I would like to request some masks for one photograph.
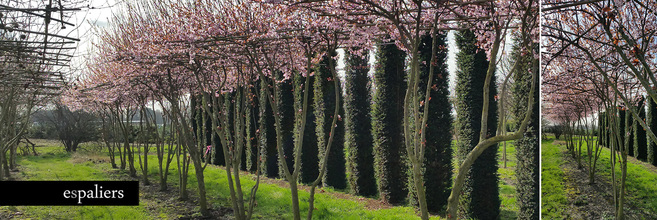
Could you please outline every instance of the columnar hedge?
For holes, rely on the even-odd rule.
[[[617,119],[618,123],[618,130],[620,133],[620,138],[617,138],[617,143],[620,143],[624,148],[625,141],[624,143],[625,137],[625,111],[621,108],[619,107]],[[620,148],[617,145],[615,149],[617,150]],[[615,135],[617,134],[613,134],[611,135]]]
[[[426,189],[426,197],[427,207],[430,212],[442,212],[446,210],[447,200],[451,192],[452,177],[453,173],[452,158],[452,128],[453,118],[451,114],[451,105],[449,99],[449,75],[446,62],[447,52],[445,39],[446,35],[438,34],[436,39],[437,49],[432,85],[429,85],[430,89],[430,99],[428,103],[428,112],[422,112],[427,118],[427,130],[425,154],[425,158],[423,166],[424,181]],[[428,79],[431,61],[432,45],[432,39],[429,34],[423,37],[420,47],[420,83],[417,103],[424,105],[427,87],[426,83]],[[413,204],[417,205],[416,192],[414,188],[414,184],[409,184],[409,201]]]
[[[518,215],[518,219],[539,219],[539,150],[539,116],[539,93],[535,92],[533,99],[533,108],[532,117],[528,129],[519,140],[515,141],[517,162],[515,175],[518,182],[516,197],[519,209]],[[539,80],[537,76],[533,82],[531,74],[525,70],[538,71],[538,61],[530,58],[532,56],[522,56],[515,46],[513,55],[516,62],[521,62],[526,65],[520,66],[514,74],[514,82],[511,87],[515,105],[511,106],[512,112],[516,123],[515,127],[519,127],[525,116],[528,106],[527,104],[532,84],[538,89]],[[534,46],[538,49],[538,44]]]
[[[265,89],[269,89],[269,84],[264,80],[260,80],[260,100],[258,100],[260,105],[259,112],[259,124],[257,133],[260,146],[260,150],[261,164],[263,175],[272,178],[278,177],[278,159],[276,145],[277,140],[276,138],[275,123],[272,106]]]
[[[657,119],[657,103],[651,98],[649,98],[647,104],[648,105],[647,110],[647,125],[651,128],[653,132],[657,132]],[[653,140],[649,139],[648,140],[648,147],[647,151],[648,157],[648,161],[652,164],[657,166],[657,146]]]
[[[607,113],[605,112],[600,112],[598,115],[598,144],[607,147],[609,143],[608,139],[609,137],[609,130],[608,126]]]
[[[219,136],[213,131],[211,131],[211,143],[215,143],[211,149],[212,158],[211,161],[212,164],[221,166],[225,166],[225,161],[223,149],[223,145],[221,144],[221,140]]]
[[[319,174],[318,147],[315,132],[316,127],[315,120],[314,110],[313,108],[314,92],[312,84],[314,83],[315,77],[310,75],[310,84],[308,94],[308,102],[305,129],[304,127],[303,139],[300,164],[301,162],[301,168],[300,181],[303,183],[310,183],[314,181]],[[296,74],[294,78],[294,94],[295,98],[294,107],[297,110],[295,114],[295,125],[294,130],[295,144],[299,142],[301,136],[300,132],[301,114],[300,109],[302,109],[304,89],[306,78],[300,74]]]
[[[455,104],[457,113],[456,127],[458,138],[457,155],[460,163],[479,141],[483,103],[483,86],[487,71],[488,63],[485,51],[477,47],[475,35],[468,30],[456,33],[456,41],[460,50],[457,56],[457,67],[456,100]],[[484,151],[474,163],[468,174],[461,197],[459,213],[465,218],[486,219],[498,216],[500,212],[500,204],[498,182],[497,145],[493,145]],[[495,134],[497,122],[497,104],[495,99],[496,93],[495,76],[493,75],[490,86],[488,121],[488,130],[487,135],[491,136]]]
[[[202,152],[206,151],[205,147],[212,144],[212,139],[213,131],[211,127],[211,120],[206,112],[205,113],[201,107],[202,101],[202,95],[193,96],[190,100],[190,105],[193,106],[191,113],[191,125],[196,139],[199,147],[200,147]],[[214,163],[215,159],[213,157],[214,152],[207,155],[203,154],[203,158],[209,157],[210,163]],[[221,147],[220,143],[219,145],[213,145],[213,147]],[[205,122],[202,120],[205,115]],[[225,158],[221,158],[222,163]],[[213,151],[215,149],[210,149]]]
[[[246,157],[247,170],[253,173],[257,172],[257,167],[259,155],[259,145],[257,137],[257,133],[259,128],[258,120],[259,122],[259,102],[257,94],[259,88],[253,87],[249,87],[248,90],[247,99],[246,126],[246,139],[247,137],[245,153]],[[258,85],[257,81],[255,85]]]
[[[289,79],[283,80],[283,72],[277,72],[277,84],[278,88],[276,94],[276,98],[278,110],[278,114],[280,115],[280,127],[276,127],[277,130],[280,129],[280,136],[278,136],[277,144],[282,144],[284,158],[287,164],[289,172],[292,173],[294,169],[294,140],[293,136],[294,128],[294,116],[295,118],[294,104],[293,79]],[[282,161],[279,161],[279,176],[284,176],[283,165]]]
[[[603,144],[603,138],[602,133],[603,129],[601,129],[603,125],[602,116],[602,112],[598,112],[597,125],[598,126],[596,131],[596,135],[598,138],[598,144],[601,145]]]
[[[235,99],[239,98],[237,90],[233,92],[228,92],[223,95],[224,103],[224,115],[225,113],[227,118],[228,124],[227,131],[230,131],[225,133],[225,140],[231,140],[231,137],[234,137],[236,132],[235,123]],[[242,170],[246,170],[246,154],[242,154],[241,162],[239,168]],[[242,87],[237,89],[242,90]]]
[[[345,121],[345,140],[344,145],[347,151],[347,168],[349,175],[348,180],[351,192],[358,195],[367,196],[375,196],[377,191],[374,170],[374,159],[372,145],[370,110],[369,86],[367,86],[369,81],[368,75],[369,69],[368,58],[370,57],[366,49],[362,54],[352,54],[347,52],[345,65],[345,95],[344,99]]]
[[[191,116],[191,124],[197,139],[201,142],[199,142],[202,152],[206,152],[205,146],[212,145],[212,147],[208,155],[210,160],[209,162],[215,165],[219,165],[224,166],[225,162],[224,154],[222,148],[221,141],[216,133],[212,127],[212,123],[210,117],[211,113],[204,113],[204,112],[200,105],[202,104],[202,96],[198,95],[193,97],[190,101],[190,106],[195,106]],[[203,127],[201,123],[203,123],[203,118],[202,114],[206,114],[205,126],[205,130],[203,132]]]
[[[404,62],[407,55],[393,44],[388,43],[378,47],[374,77],[374,91],[372,105],[372,134],[374,141],[374,160],[377,183],[380,198],[393,204],[403,203],[408,193],[405,186],[406,178],[405,165],[403,157],[405,153],[402,122],[403,120],[403,113],[404,97],[406,89],[405,77],[406,77]]]
[[[627,127],[625,127],[625,131],[623,134],[624,137],[626,133],[629,133],[628,143],[630,143],[627,145],[628,151],[628,156],[635,156],[634,152],[634,133],[635,131],[633,125],[634,120],[629,109],[627,109],[631,107],[635,107],[633,106],[629,106],[629,107],[623,110],[624,113],[626,122],[627,122]]]
[[[333,80],[340,80],[333,78],[329,68],[329,57],[327,56],[320,62],[315,73],[314,92],[314,101],[317,142],[320,149],[319,155],[325,156],[327,152],[324,152],[330,135],[332,121],[336,104],[336,99],[335,90],[337,89],[334,84]],[[344,189],[347,187],[344,149],[344,124],[342,120],[338,120],[336,126],[331,148],[328,154],[329,160],[326,171],[322,179],[324,186],[331,186],[337,189]],[[340,106],[339,115],[345,115],[341,106]],[[334,50],[331,55],[335,55]]]
[[[642,161],[647,161],[647,147],[646,130],[636,121],[633,126],[634,150],[634,154],[636,158]],[[645,121],[646,114],[645,113],[645,107],[644,103],[645,100],[642,96],[637,102],[635,109],[638,113],[640,119]]]
[[[200,107],[201,101],[200,103],[201,97],[197,95],[198,96],[191,96],[190,100],[191,112],[190,111],[191,116],[191,120],[190,120],[194,135],[197,140],[197,145],[200,145],[196,147],[198,147],[202,149],[201,145],[203,144],[203,137],[205,133],[205,130],[203,130],[203,124],[202,119],[203,111]]]

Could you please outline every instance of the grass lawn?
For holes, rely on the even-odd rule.
[[[54,143],[50,142],[47,147],[38,147],[39,156],[28,156],[20,157],[18,161],[20,172],[12,174],[24,180],[115,180],[118,171],[110,167],[104,154],[85,146],[79,153],[69,154],[64,152],[62,147],[57,147]],[[75,207],[64,206],[42,207],[0,207],[0,212],[12,213],[21,212],[21,218],[54,219],[174,219],[182,217],[180,213],[156,205],[159,201],[148,196],[140,195],[140,206],[97,206]],[[407,206],[378,206],[370,199],[347,195],[325,187],[323,193],[317,192],[315,202],[314,219],[419,219],[415,209]],[[257,195],[257,204],[254,215],[254,219],[292,219],[290,195],[289,189],[279,180],[272,180],[261,177],[261,181]],[[515,200],[515,177],[513,172],[515,165],[515,149],[512,144],[507,144],[508,168],[503,168],[500,145],[500,197],[502,201],[502,219],[515,219],[516,213],[518,209]],[[205,171],[207,197],[212,207],[230,207],[229,196],[225,170],[221,167],[209,165]],[[157,158],[152,154],[149,158],[149,176],[151,184],[157,184]],[[255,175],[241,173],[242,187],[246,194],[250,194],[250,189],[255,183]],[[169,182],[170,188],[176,188],[178,184],[178,177],[175,158],[170,169]],[[188,188],[190,196],[196,196],[197,185],[193,167],[190,168]],[[307,204],[309,193],[300,190],[300,200],[302,215],[307,211]],[[179,195],[171,193],[172,200]],[[142,175],[137,163],[138,175]],[[121,175],[128,176],[124,171],[120,171]],[[439,216],[432,216],[432,219],[439,219]]]
[[[561,152],[566,150],[564,145],[554,145],[552,140],[542,141],[542,218],[549,219],[561,217],[568,204],[566,192],[564,190],[564,173],[560,167],[563,155]],[[626,190],[626,201],[631,201],[636,204],[636,208],[644,212],[653,215],[657,212],[657,185],[657,173],[655,168],[651,165],[628,156],[628,160]],[[606,148],[602,148],[602,152],[598,161],[596,169],[596,174],[607,180],[611,180],[610,153],[610,149]],[[585,144],[582,150],[582,163],[585,163],[587,157],[586,152],[587,147]],[[616,173],[620,174],[620,169],[616,167]]]
[[[503,143],[499,144],[498,155],[498,171],[500,179],[499,185],[500,189],[501,208],[500,212],[500,219],[516,219],[519,208],[517,205],[515,196],[516,192],[516,183],[515,169],[517,161],[515,155],[515,147],[512,141],[506,143],[507,168],[504,168],[503,157]]]
[[[541,145],[542,167],[541,165],[542,171],[541,176],[542,184],[541,188],[542,194],[542,207],[541,205],[543,219],[558,219],[563,218],[564,214],[563,213],[567,208],[567,198],[563,187],[564,173],[560,167],[563,163],[561,157],[562,148],[552,145],[553,140],[542,141]]]
[[[73,158],[63,150],[63,147],[39,147],[38,152],[42,155],[38,156],[32,156],[20,157],[18,161],[19,167],[19,174],[11,173],[15,176],[18,175],[29,180],[107,180],[111,179],[105,170],[109,168],[108,164],[96,164],[90,161],[78,163],[72,163]],[[146,201],[141,200],[139,206],[22,206],[18,207],[10,206],[4,206],[0,207],[0,212],[23,213],[19,218],[52,219],[150,219],[155,217],[149,211],[144,208]]]
[[[626,201],[632,201],[636,203],[638,208],[653,214],[657,213],[657,185],[657,173],[654,167],[647,163],[635,159],[635,158],[628,156],[627,176],[626,185]],[[601,175],[608,179],[611,179],[611,169],[610,165],[611,151],[609,148],[603,148],[596,170],[596,175]],[[586,145],[582,150],[582,158],[586,158]],[[621,172],[618,166],[615,171],[618,176]]]

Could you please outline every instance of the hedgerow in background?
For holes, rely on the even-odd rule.
[[[420,112],[428,115],[426,131],[427,132],[426,143],[426,151],[423,167],[423,172],[426,193],[427,207],[430,212],[438,213],[446,211],[447,200],[451,192],[452,177],[453,173],[452,158],[452,128],[453,118],[451,114],[451,104],[449,100],[449,80],[446,61],[447,53],[445,38],[447,36],[443,34],[438,34],[435,40],[437,45],[436,58],[434,65],[434,74],[430,91],[429,112]],[[432,43],[433,40],[429,34],[422,38],[422,42],[420,46],[420,82],[427,82],[431,63]],[[425,96],[427,87],[426,83],[421,83],[417,91],[418,97],[417,103],[424,105]],[[418,206],[416,190],[412,183],[413,182],[409,182],[409,202],[414,205]]]
[[[328,68],[329,64],[329,59],[334,59],[325,56],[319,64],[315,73],[314,92],[314,102],[317,142],[318,146],[322,146],[319,151],[320,157],[325,157],[327,152],[323,152],[327,143],[329,138],[334,110],[336,102],[335,91],[335,86],[333,80],[340,80],[338,79],[333,79],[331,72]],[[327,165],[326,171],[322,179],[323,186],[331,186],[337,189],[344,189],[347,187],[344,149],[344,124],[342,120],[338,120],[336,126],[332,144],[329,154],[330,161]],[[344,115],[343,109],[340,107],[340,115]],[[336,51],[332,51],[330,55],[336,55]]]
[[[481,117],[483,105],[483,95],[484,81],[488,67],[488,63],[485,52],[476,46],[477,40],[475,36],[471,31],[466,30],[456,33],[456,41],[460,50],[457,56],[456,99],[455,105],[457,114],[456,127],[458,137],[457,148],[457,155],[460,164],[464,159],[478,143],[480,139]],[[484,151],[471,167],[463,188],[463,193],[460,198],[459,215],[465,218],[484,219],[500,215],[500,204],[498,183],[499,179],[497,172],[497,145],[493,145]],[[497,92],[495,74],[491,78],[488,119],[488,130],[487,135],[491,136],[495,135],[497,124],[497,103],[495,99]]]
[[[360,54],[353,54],[346,51],[345,74],[345,95],[344,99],[345,123],[345,140],[344,144],[347,151],[347,169],[349,174],[348,180],[351,192],[357,195],[368,196],[375,196],[377,191],[374,170],[373,142],[371,132],[370,101],[369,94],[370,86],[367,86],[369,81],[368,75],[369,69],[369,55],[366,49]]]
[[[372,133],[374,142],[375,168],[379,197],[385,201],[394,204],[398,204],[403,203],[407,195],[406,180],[406,166],[403,158],[405,154],[403,130],[403,113],[404,97],[407,85],[405,81],[406,75],[404,61],[407,55],[395,45],[391,43],[385,43],[379,47],[376,56],[376,60],[374,76],[374,91],[372,105]]]

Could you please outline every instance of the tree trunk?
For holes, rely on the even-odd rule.
[[[9,163],[9,169],[11,170],[15,170],[17,165],[16,162],[17,151],[18,143],[20,142],[13,143],[15,144],[10,145],[10,156],[8,161]]]
[[[203,216],[210,216],[210,213],[207,206],[206,191],[205,187],[204,174],[204,168],[201,162],[201,161],[200,157],[194,160],[195,174],[197,179],[199,194],[199,201],[200,211]]]
[[[1,173],[4,169],[4,174],[7,180],[8,179],[10,178],[10,172],[8,164],[8,161],[6,157],[6,151],[0,153],[3,158],[2,158],[0,162],[2,162],[2,169],[0,169],[0,171]]]
[[[4,165],[5,157],[6,155],[4,151],[0,145],[0,181],[3,181],[5,177],[5,169],[3,165]],[[8,178],[8,174],[6,177]]]
[[[416,162],[413,162],[413,167],[414,181],[419,204],[421,213],[421,219],[425,220],[429,219],[427,206],[426,201],[425,191],[423,177],[421,172],[421,168],[422,164],[418,161],[414,161]]]

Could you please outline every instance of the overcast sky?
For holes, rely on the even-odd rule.
[[[112,15],[112,8],[116,8],[117,5],[125,0],[89,0],[87,5],[80,11],[74,14],[69,21],[77,26],[71,29],[68,36],[80,39],[78,48],[75,52],[75,56],[71,64],[73,75],[80,74],[85,66],[91,47],[91,43],[93,40],[93,34],[92,27],[107,27]]]

